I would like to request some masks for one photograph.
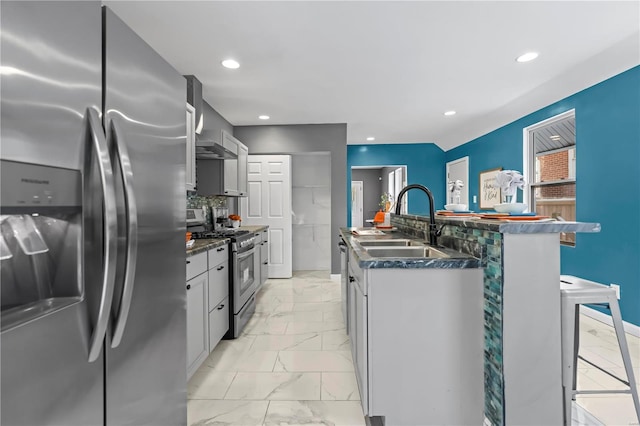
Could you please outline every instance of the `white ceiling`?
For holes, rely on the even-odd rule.
[[[427,1],[417,2],[383,1],[317,2],[225,1],[104,1],[128,24],[182,74],[195,74],[203,84],[205,100],[233,125],[348,123],[348,144],[370,143],[365,137],[375,136],[375,143],[434,142],[446,151],[640,63],[640,1]],[[541,52],[538,60],[523,64],[515,62],[517,56],[530,50]],[[223,68],[219,62],[231,56],[242,64],[236,71]],[[443,117],[444,110],[457,110],[456,116]],[[263,113],[272,117],[267,123],[256,118]]]

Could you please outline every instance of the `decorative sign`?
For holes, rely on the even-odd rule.
[[[501,203],[501,189],[496,184],[496,176],[498,172],[502,170],[502,167],[483,171],[479,173],[479,208],[484,210],[493,209],[493,205]]]

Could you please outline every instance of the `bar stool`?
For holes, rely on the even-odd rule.
[[[608,286],[572,276],[561,275],[560,279],[561,299],[561,311],[562,323],[561,327],[562,345],[562,377],[565,425],[571,426],[571,404],[576,394],[628,393],[632,395],[637,417],[640,421],[640,404],[632,366],[618,302],[615,290]],[[611,313],[612,318],[628,381],[622,379],[583,358],[578,356],[579,342],[579,304],[596,304],[606,307]],[[630,388],[626,390],[590,390],[576,391],[577,363],[579,358],[625,384]]]

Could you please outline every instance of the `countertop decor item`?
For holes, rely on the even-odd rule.
[[[500,213],[523,213],[527,208],[527,204],[521,203],[510,202],[508,203],[495,204],[494,207],[495,210]]]
[[[458,212],[468,212],[467,207],[469,207],[465,204],[448,204],[444,206],[445,210],[449,211]]]
[[[242,220],[240,216],[235,214],[232,214],[228,216],[231,221],[232,228],[239,228],[241,220]]]
[[[379,204],[383,212],[390,212],[393,206],[393,198],[389,193],[385,192],[383,192],[381,196],[381,200]]]
[[[450,203],[449,205],[464,205],[460,203],[460,196],[462,187],[464,187],[464,183],[460,179],[448,182],[448,187],[451,194]],[[446,205],[444,209],[447,209]]]
[[[502,170],[496,174],[495,179],[496,179],[495,186],[500,188],[502,193],[504,203],[516,203],[517,188],[523,190],[525,183],[523,176],[519,171],[513,170]]]
[[[501,201],[501,188],[496,186],[496,176],[502,169],[501,167],[487,170],[479,172],[479,209],[484,210],[493,209],[494,205]]]

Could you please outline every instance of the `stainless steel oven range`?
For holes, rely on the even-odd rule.
[[[255,299],[255,292],[257,283],[255,279],[254,260],[256,252],[253,233],[246,231],[238,231],[234,235],[230,235],[231,241],[230,272],[230,286],[230,294],[233,298],[230,302],[233,308],[230,312],[229,330],[225,338],[230,339],[237,338],[255,311],[256,300]]]

